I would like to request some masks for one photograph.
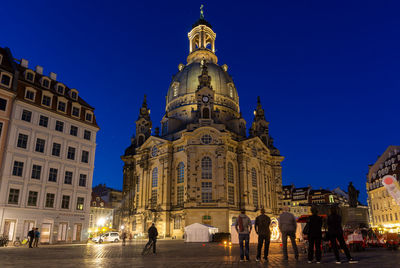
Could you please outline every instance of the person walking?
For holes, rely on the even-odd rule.
[[[35,233],[35,229],[33,226],[32,230],[29,231],[27,235],[28,235],[29,241],[29,248],[33,248],[32,246],[33,240],[34,242]]]
[[[148,234],[149,240],[147,244],[146,243],[146,248],[152,241],[153,243],[153,253],[156,254],[156,244],[158,233],[157,228],[156,228],[154,223],[153,222],[151,226],[148,230]]]
[[[342,219],[340,215],[339,215],[336,207],[331,207],[330,214],[328,217],[327,223],[328,227],[328,235],[334,254],[336,259],[336,263],[339,264],[341,263],[338,249],[337,245],[337,241],[338,241],[346,256],[349,263],[357,263],[358,261],[353,259],[350,254],[349,250],[344,240],[342,225],[341,226]]]
[[[38,247],[39,237],[40,239],[40,233],[38,228],[36,228],[34,234],[34,240],[33,247]]]
[[[315,253],[316,263],[320,263],[321,261],[321,250],[322,230],[321,232],[322,226],[322,217],[318,216],[318,210],[315,206],[311,208],[312,215],[308,219],[308,231],[306,234],[308,237],[309,246],[308,247],[308,263],[312,263],[314,255],[314,245],[315,247]]]
[[[244,260],[244,256],[246,256],[246,261],[250,261],[249,254],[249,243],[250,235],[252,228],[252,224],[250,218],[246,215],[244,210],[242,210],[235,222],[235,228],[238,234],[240,249],[240,261],[243,262]],[[243,242],[245,242],[245,250],[244,252],[243,246]]]
[[[257,216],[255,222],[255,230],[258,235],[258,239],[257,252],[256,261],[260,261],[261,255],[261,250],[264,243],[264,260],[268,262],[268,256],[270,241],[271,232],[270,231],[270,226],[271,220],[269,216],[265,215],[265,210],[263,207],[260,212],[261,212],[261,215]]]
[[[280,215],[279,220],[279,228],[282,234],[283,255],[284,259],[284,260],[288,260],[287,244],[287,240],[288,236],[290,237],[295,256],[295,259],[298,260],[299,256],[298,250],[295,239],[296,238],[295,234],[296,234],[297,223],[295,218],[293,214],[289,212],[289,208],[287,206],[283,208],[283,213]]]
[[[122,238],[122,246],[125,246],[126,244],[126,239],[127,235],[125,231],[123,231],[121,236]]]

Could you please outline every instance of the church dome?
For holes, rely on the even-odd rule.
[[[173,78],[167,93],[167,111],[170,111],[172,107],[169,106],[169,103],[174,102],[174,100],[182,97],[189,94],[194,95],[198,87],[199,83],[199,77],[202,71],[200,62],[195,61],[185,66],[181,66],[181,69]],[[238,94],[232,79],[230,75],[228,74],[226,65],[220,66],[212,62],[207,63],[208,74],[211,78],[211,84],[212,88],[217,96],[225,97],[230,99],[238,105]]]

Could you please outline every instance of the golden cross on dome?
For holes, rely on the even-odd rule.
[[[204,5],[202,4],[200,7],[200,19],[204,19],[204,13],[203,9]]]

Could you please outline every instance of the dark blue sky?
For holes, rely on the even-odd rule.
[[[366,199],[365,184],[368,167],[391,144],[399,144],[400,28],[399,4],[394,1],[212,1],[187,1],[62,1],[4,1],[2,5],[0,45],[10,47],[15,57],[29,59],[31,69],[36,65],[42,65],[46,74],[51,71],[57,73],[60,81],[79,90],[81,96],[93,106],[101,129],[98,135],[94,179],[94,184],[105,183],[116,188],[122,188],[122,162],[119,157],[130,143],[143,94],[147,94],[154,126],[158,126],[163,114],[167,89],[179,63],[185,63],[188,52],[187,33],[199,16],[199,7],[202,2],[205,6],[205,16],[217,34],[216,45],[220,65],[226,63],[238,89],[242,111],[249,127],[252,121],[252,112],[256,104],[256,96],[260,94],[270,126],[270,132],[285,159],[283,163],[283,183],[300,186],[327,187],[331,189],[337,186],[347,189],[348,182],[352,180],[361,192],[361,201]]]

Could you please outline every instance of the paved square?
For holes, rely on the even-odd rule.
[[[267,267],[338,267],[387,268],[400,267],[400,251],[391,251],[384,249],[368,249],[364,252],[353,253],[353,256],[360,260],[360,264],[334,264],[333,253],[328,253],[322,256],[322,264],[307,264],[306,255],[301,253],[299,262],[294,260],[293,255],[289,255],[289,262],[283,261],[279,244],[271,243],[269,262],[255,263],[256,245],[251,245],[250,254],[251,262],[239,263],[239,248],[235,244],[231,248],[215,243],[185,243],[180,240],[162,240],[157,243],[157,255],[140,256],[145,241],[133,241],[124,246],[119,243],[107,244],[53,245],[30,249],[25,247],[16,248],[12,247],[0,248],[0,267],[32,267],[36,268],[49,267],[61,268],[66,267],[188,267],[192,268],[199,267]]]

